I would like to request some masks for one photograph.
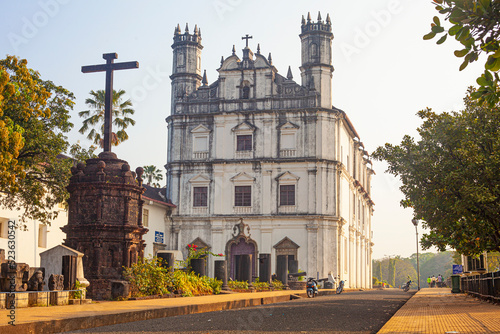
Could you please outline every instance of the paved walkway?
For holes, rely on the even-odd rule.
[[[102,302],[83,305],[41,307],[17,309],[15,313],[15,326],[8,325],[9,310],[0,310],[0,333],[5,334],[13,333],[17,334],[32,333],[40,334],[61,332],[107,325],[171,316],[231,309],[275,303],[290,300],[294,294],[305,297],[305,291],[288,291],[229,294],[210,296],[113,302]],[[378,333],[500,333],[500,307],[462,294],[452,294],[450,289],[426,288],[415,294],[386,324]],[[324,293],[334,293],[334,290],[320,290]]]
[[[139,300],[127,301],[113,301],[95,302],[91,304],[24,308],[16,309],[14,314],[15,326],[8,325],[10,310],[0,310],[0,333],[5,334],[31,334],[55,333],[116,324],[121,323],[181,315],[233,309],[288,301],[294,298],[291,294],[306,297],[305,290],[298,291],[287,290],[281,291],[246,293],[237,293],[205,296]],[[321,294],[333,294],[334,290],[322,289]]]
[[[446,288],[426,288],[421,290],[410,299],[382,328],[378,333],[438,333],[442,334],[447,333],[500,333],[500,305],[496,305],[462,294],[452,294],[450,289]]]

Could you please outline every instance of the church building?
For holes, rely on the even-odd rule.
[[[207,247],[214,253],[224,253],[228,262],[229,277],[238,279],[240,255],[251,255],[254,276],[258,276],[258,258],[265,254],[271,258],[271,271],[277,272],[277,256],[284,255],[298,262],[298,268],[312,276],[326,277],[329,273],[347,280],[346,286],[353,288],[370,288],[372,283],[371,253],[373,244],[371,240],[371,220],[374,204],[370,197],[371,163],[358,134],[344,111],[332,106],[332,26],[329,14],[324,21],[319,14],[315,22],[309,16],[302,19],[300,38],[301,57],[300,80],[294,81],[290,67],[286,76],[280,75],[270,56],[263,56],[258,45],[255,54],[248,46],[248,35],[240,57],[235,50],[228,56],[222,57],[216,81],[209,83],[201,68],[202,40],[200,31],[196,26],[191,34],[187,26],[183,33],[178,25],[174,32],[171,113],[168,118],[167,197],[177,206],[172,215],[166,242],[168,248],[180,250],[186,255],[188,243]],[[214,258],[208,260],[208,273],[213,276]]]

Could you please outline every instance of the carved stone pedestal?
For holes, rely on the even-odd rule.
[[[85,254],[83,258],[83,264],[85,275],[90,283],[88,294],[91,298],[100,300],[111,298],[111,281],[122,279],[123,266],[127,267],[137,262],[138,258],[143,256],[145,244],[142,237],[148,230],[142,226],[142,194],[144,190],[141,176],[143,172],[143,168],[137,168],[135,173],[130,171],[130,167],[126,161],[118,159],[113,152],[102,152],[98,158],[88,160],[84,163],[80,163],[72,169],[72,175],[68,189],[70,195],[68,224],[61,229],[67,234],[65,245]]]

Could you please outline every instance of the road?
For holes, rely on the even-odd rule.
[[[198,334],[205,333],[271,333],[275,334],[282,333],[376,333],[390,318],[414,293],[406,293],[398,289],[377,290],[345,292],[340,295],[323,296],[312,299],[299,299],[288,302],[241,309],[163,318],[96,328],[71,332],[72,333],[179,333],[187,334],[194,333]]]

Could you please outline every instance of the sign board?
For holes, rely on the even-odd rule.
[[[163,232],[155,231],[155,242],[158,243],[164,243],[164,234]]]
[[[463,273],[463,269],[462,265],[458,265],[454,264],[453,267],[453,274],[459,274]]]

